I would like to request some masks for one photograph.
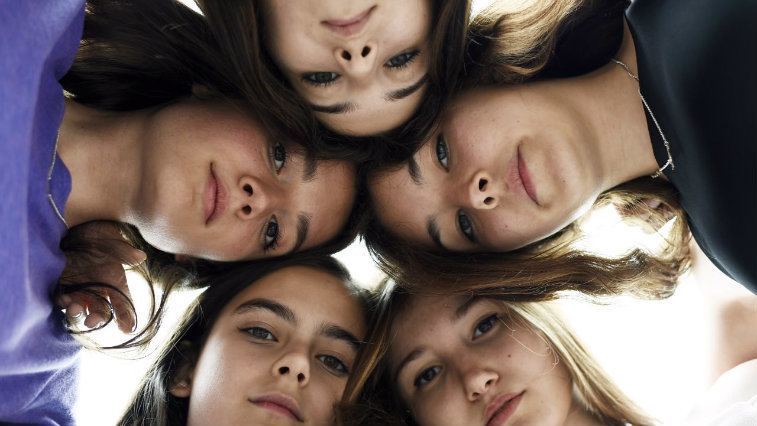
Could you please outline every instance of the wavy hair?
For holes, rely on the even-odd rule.
[[[601,367],[549,302],[516,302],[502,301],[503,320],[510,323],[519,323],[543,337],[558,361],[565,365],[573,382],[575,392],[581,405],[602,424],[619,426],[628,424],[641,426],[654,424],[653,420],[649,417],[621,391]],[[378,292],[374,294],[374,312],[366,346],[356,362],[355,372],[348,382],[344,397],[345,401],[339,412],[341,424],[354,425],[377,425],[381,424],[416,425],[407,407],[397,398],[396,384],[392,382],[386,361],[386,356],[391,346],[395,319],[423,295],[413,295],[389,280],[385,280]],[[485,297],[498,298],[472,292],[469,297]]]

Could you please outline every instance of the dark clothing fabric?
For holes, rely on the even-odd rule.
[[[666,169],[664,173],[678,190],[694,236],[705,253],[721,270],[753,292],[757,292],[757,0],[637,0],[625,11],[635,44],[641,90],[669,143],[675,169]],[[646,115],[657,163],[663,165],[668,158],[663,141],[651,117]]]
[[[48,192],[59,208],[63,208],[71,188],[71,176],[55,152],[57,133],[64,111],[63,91],[58,81],[70,67],[78,47],[83,28],[84,0],[0,0],[0,186],[4,193],[0,205],[0,423],[24,423],[48,425],[74,424],[72,413],[77,386],[79,344],[65,331],[63,316],[54,306],[52,296],[65,262],[58,243],[67,230],[48,199]],[[48,184],[48,175],[53,159],[57,159]]]

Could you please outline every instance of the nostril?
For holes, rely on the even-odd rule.
[[[297,376],[298,383],[299,382],[303,382],[305,379],[305,375],[303,373],[299,373]]]
[[[342,50],[341,57],[344,59],[349,61],[350,59],[351,61],[351,55],[348,51],[344,50],[343,52]]]
[[[243,190],[249,195],[252,195],[253,193],[253,189],[250,184],[246,184],[243,186]]]
[[[479,190],[485,190],[488,183],[489,182],[485,179],[481,178],[478,184]]]
[[[362,55],[360,56],[365,57],[371,52],[371,48],[367,46],[366,46],[362,49],[361,54]]]
[[[484,201],[485,206],[486,205],[490,205],[494,202],[494,198],[492,197],[486,197]]]
[[[245,215],[247,215],[251,214],[252,210],[250,206],[249,205],[245,205],[242,209],[242,210]]]
[[[279,370],[278,370],[280,374],[285,375],[283,374],[288,374],[289,370],[289,368],[284,366],[285,367],[280,367]]]

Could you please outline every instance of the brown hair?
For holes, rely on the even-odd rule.
[[[221,51],[232,62],[236,85],[246,97],[267,106],[267,113],[278,122],[287,124],[282,133],[290,139],[309,140],[315,151],[328,159],[335,156],[361,162],[382,162],[389,158],[401,158],[412,153],[434,127],[446,101],[458,85],[463,68],[467,27],[470,11],[470,0],[431,0],[432,8],[428,79],[420,107],[406,123],[382,134],[366,137],[355,137],[340,135],[330,130],[318,122],[309,106],[293,88],[276,64],[266,46],[267,35],[262,1],[241,1],[197,0],[219,44]]]
[[[579,220],[549,238],[512,252],[471,253],[435,251],[413,246],[384,228],[373,212],[362,234],[369,250],[385,272],[415,291],[419,290],[458,294],[473,291],[488,296],[505,297],[511,300],[540,300],[552,298],[557,291],[574,290],[590,295],[599,296],[628,293],[645,298],[665,298],[673,293],[679,276],[687,269],[690,262],[688,250],[689,232],[685,214],[671,185],[648,178],[641,178],[620,185],[601,195],[594,206],[615,205],[628,221],[658,230],[671,219],[676,219],[665,245],[656,251],[635,250],[618,258],[603,257],[576,249],[573,244],[583,236]],[[571,1],[543,0],[524,10],[513,12],[502,12],[501,5],[496,3],[474,19],[470,27],[471,40],[466,69],[468,83],[515,83],[540,78],[576,75],[606,64],[617,51],[622,40],[624,0],[606,1],[581,0]],[[584,49],[576,60],[569,56],[578,49]],[[659,201],[661,207],[650,207],[651,201]]]
[[[159,356],[145,375],[135,396],[119,422],[120,425],[144,425],[165,426],[186,424],[189,404],[188,398],[177,398],[170,393],[170,389],[178,379],[177,375],[181,368],[194,363],[202,350],[205,340],[222,309],[240,292],[269,274],[287,267],[300,266],[308,267],[326,272],[343,281],[346,287],[365,308],[365,293],[352,283],[348,272],[339,262],[328,256],[299,255],[288,259],[241,264],[227,270],[199,277],[197,283],[208,287],[203,294],[189,307],[180,324],[163,346]]]
[[[243,92],[236,84],[236,69],[220,49],[204,17],[174,0],[87,0],[83,37],[73,65],[60,82],[74,101],[102,110],[134,110],[165,105],[190,95],[197,86],[203,86],[205,96],[239,101]],[[86,292],[100,304],[99,308],[109,316],[104,328],[113,318],[113,303],[103,296],[106,288],[135,314],[132,301],[111,282],[81,282],[89,266],[103,262],[124,263],[122,246],[125,242],[147,253],[146,263],[131,266],[147,280],[152,300],[148,318],[137,334],[119,345],[105,347],[122,349],[143,346],[157,333],[166,298],[173,289],[190,283],[197,273],[219,273],[237,264],[197,260],[181,265],[175,262],[173,255],[162,252],[148,245],[132,225],[113,223],[125,239],[109,237],[99,239],[84,227],[71,229],[60,245],[67,257],[69,275],[62,278],[62,292]],[[332,240],[307,251],[314,254],[328,254],[341,250],[353,240],[364,215],[364,195],[358,190],[357,196],[344,228]],[[258,114],[268,130],[274,132],[279,124],[268,114],[269,110],[262,100],[247,92],[247,103],[243,106]],[[162,296],[158,297],[155,286],[161,286]],[[295,140],[303,145],[308,148],[307,141]],[[360,188],[358,177],[356,187]]]
[[[386,356],[390,348],[393,334],[393,323],[400,313],[412,306],[410,302],[422,296],[409,294],[404,288],[386,280],[374,295],[376,303],[366,346],[357,361],[355,373],[351,376],[344,394],[345,402],[338,413],[341,424],[354,425],[376,425],[381,424],[416,425],[409,410],[397,396],[396,387],[389,374]],[[579,400],[587,411],[603,424],[612,425],[650,425],[654,422],[617,387],[551,305],[547,302],[503,302],[504,317],[511,322],[518,322],[545,338],[558,362],[563,362],[570,374]],[[482,295],[472,291],[468,296],[477,297]]]

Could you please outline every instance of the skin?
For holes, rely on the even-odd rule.
[[[333,407],[340,399],[357,352],[356,341],[364,337],[365,329],[360,305],[340,280],[327,273],[307,267],[289,267],[270,274],[241,292],[226,306],[217,319],[189,376],[173,387],[171,393],[179,397],[189,397],[189,425],[245,424],[268,425],[302,424],[327,425],[332,423]],[[296,401],[302,418],[301,423],[288,415],[252,402],[261,396],[271,394],[286,395]],[[291,321],[259,303],[263,300],[287,308],[293,315]],[[342,330],[339,338],[324,333],[325,327]]]
[[[148,243],[166,252],[214,260],[231,261],[275,256],[316,246],[333,238],[343,226],[350,212],[354,196],[355,167],[346,162],[327,161],[311,162],[292,145],[269,139],[260,124],[240,108],[228,103],[187,99],[156,110],[145,110],[132,113],[105,113],[69,102],[60,134],[59,153],[72,175],[73,187],[65,208],[65,217],[70,227],[92,220],[117,220],[135,225]],[[208,222],[208,194],[212,194],[211,170],[228,195],[225,210]],[[309,229],[305,239],[297,242],[301,216],[309,218]]]
[[[596,424],[572,397],[572,381],[566,367],[559,362],[544,337],[506,315],[502,303],[488,299],[471,299],[460,296],[414,296],[409,305],[414,307],[401,312],[394,322],[396,332],[389,351],[390,369],[402,400],[410,409],[416,421],[421,425],[485,425],[490,420],[485,411],[491,402],[504,395],[521,395],[518,406],[504,424],[511,425],[555,425]]]
[[[428,43],[431,15],[429,0],[378,0],[345,2],[341,0],[267,0],[265,3],[269,49],[276,62],[292,85],[314,108],[319,119],[334,131],[354,135],[372,135],[392,129],[408,119],[419,104],[424,88],[422,82],[428,70]],[[365,13],[370,12],[359,28],[338,29],[328,23],[344,23]],[[346,103],[352,104],[346,112],[323,112],[327,107]],[[402,99],[395,92],[410,88],[418,89]]]
[[[468,90],[451,103],[438,131],[415,153],[412,160],[398,168],[375,173],[369,180],[369,187],[379,219],[388,230],[422,246],[455,251],[510,251],[552,235],[582,215],[603,191],[637,177],[652,174],[657,168],[636,83],[617,64],[611,63],[595,72],[579,77],[503,87],[488,87]],[[635,54],[629,36],[619,57],[635,70]],[[439,232],[429,232],[432,218]]]

